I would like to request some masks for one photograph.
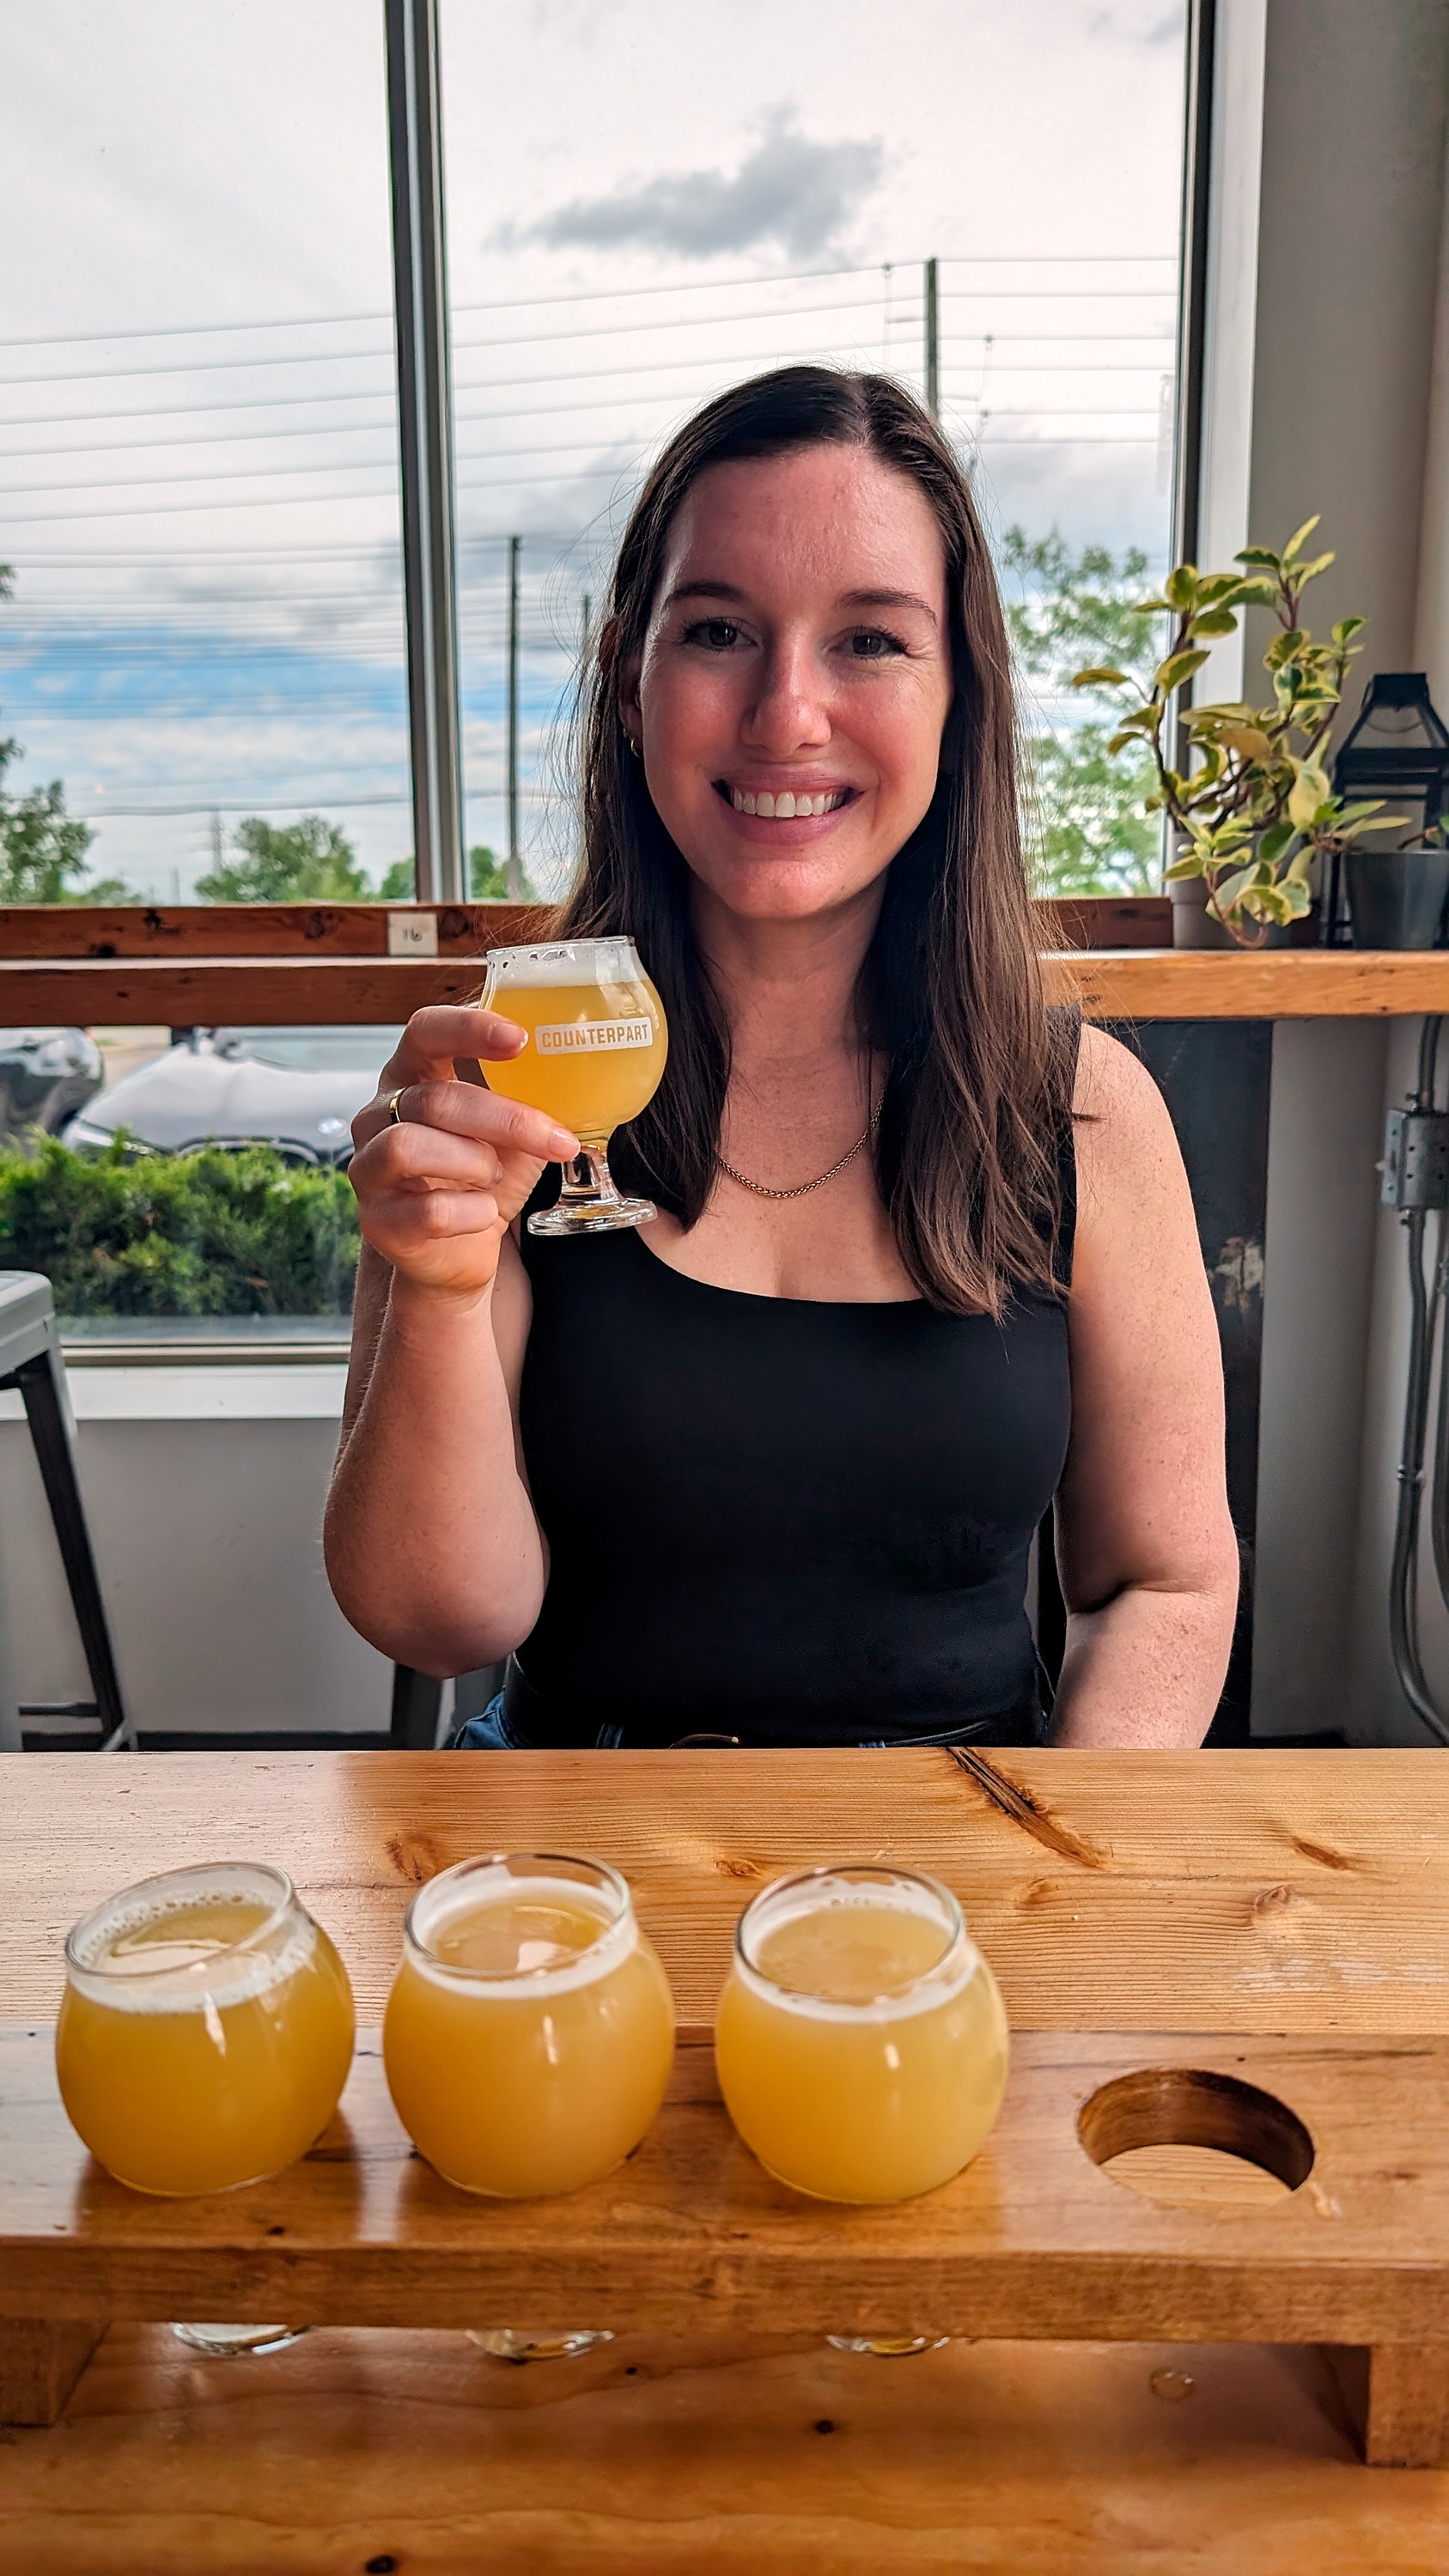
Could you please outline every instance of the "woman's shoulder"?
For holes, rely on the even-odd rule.
[[[1165,1100],[1149,1070],[1130,1046],[1089,1024],[1083,1026],[1076,1078],[1073,1118],[1079,1224],[1088,1233],[1106,1230],[1122,1242],[1140,1235],[1146,1247],[1159,1217],[1180,1218],[1188,1198],[1181,1153]]]
[[[1104,1143],[1119,1143],[1135,1133],[1147,1134],[1161,1122],[1171,1125],[1162,1095],[1148,1068],[1130,1046],[1089,1022],[1082,1023],[1076,1067],[1073,1106],[1080,1154],[1083,1127],[1105,1129]]]

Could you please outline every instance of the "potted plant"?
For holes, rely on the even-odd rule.
[[[1344,874],[1354,945],[1362,949],[1425,950],[1439,945],[1449,893],[1449,821],[1442,817],[1410,843],[1390,851],[1349,850],[1344,853]]]
[[[1290,923],[1308,913],[1312,871],[1321,852],[1346,848],[1365,832],[1391,828],[1404,818],[1382,815],[1380,799],[1348,804],[1332,790],[1323,762],[1327,741],[1364,620],[1350,616],[1332,626],[1328,642],[1317,643],[1301,620],[1301,600],[1307,585],[1335,560],[1331,551],[1306,560],[1302,550],[1319,523],[1316,515],[1297,530],[1280,552],[1250,545],[1235,556],[1236,572],[1201,573],[1188,562],[1174,567],[1159,594],[1138,604],[1141,615],[1171,615],[1176,623],[1146,698],[1127,674],[1102,666],[1074,674],[1073,686],[1122,689],[1128,696],[1108,749],[1148,748],[1158,782],[1146,807],[1167,814],[1178,850],[1166,873],[1170,886],[1201,888],[1195,924],[1183,903],[1174,910],[1174,944],[1261,946],[1286,937]],[[1190,706],[1181,713],[1189,765],[1180,771],[1168,757],[1176,692],[1207,662],[1212,643],[1236,631],[1242,608],[1271,608],[1279,628],[1262,659],[1272,685],[1271,703],[1219,702]]]

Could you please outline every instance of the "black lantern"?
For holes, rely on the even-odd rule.
[[[1432,704],[1425,672],[1380,672],[1369,680],[1358,716],[1340,746],[1333,767],[1334,790],[1350,802],[1369,796],[1387,800],[1393,811],[1420,802],[1425,830],[1439,819],[1449,801],[1449,732]],[[1325,944],[1348,944],[1352,936],[1343,892],[1341,856],[1335,852],[1322,905],[1322,938]]]

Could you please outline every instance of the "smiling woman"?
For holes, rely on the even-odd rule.
[[[509,1656],[504,1695],[481,1740],[500,1745],[1035,1741],[1045,1721],[1025,1602],[1030,1538],[1054,1497],[1069,1640],[1051,1729],[1058,1742],[1199,1742],[1225,1669],[1237,1574],[1223,1486],[1221,1364],[1187,1188],[1162,1100],[1133,1058],[1043,1004],[1018,827],[1013,708],[1001,606],[967,483],[930,416],[890,380],[802,366],[751,381],[705,407],[663,451],[627,528],[590,682],[584,773],[585,855],[558,941],[632,940],[669,1018],[669,1057],[649,1105],[615,1136],[615,1162],[660,1213],[588,1246],[528,1230],[579,1143],[540,1109],[451,1078],[460,1057],[517,1070],[530,1039],[498,1011],[418,1013],[354,1130],[364,1254],[347,1416],[327,1528],[333,1587],[361,1631],[404,1663],[446,1674]]]

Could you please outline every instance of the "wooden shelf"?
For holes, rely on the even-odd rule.
[[[1325,1017],[1381,1017],[1449,1011],[1449,952],[1380,952],[1291,948],[1260,952],[1144,950],[1058,953],[1047,960],[1048,984],[1054,998],[1079,1000],[1085,1012],[1094,1019],[1268,1020]]]
[[[426,1004],[471,1002],[479,993],[484,974],[476,949],[462,958],[391,959],[385,956],[229,956],[173,960],[0,962],[0,1026],[71,1025],[217,1026],[400,1023]]]
[[[482,982],[479,949],[471,940],[436,958],[391,958],[381,953],[340,955],[317,950],[299,954],[24,959],[0,961],[0,1026],[140,1024],[169,1026],[398,1023],[426,1004],[469,1002]],[[1077,1000],[1090,1018],[1110,1021],[1249,1020],[1408,1015],[1449,1010],[1449,952],[1412,953],[1291,950],[1254,954],[1128,949],[1054,952],[1045,961],[1048,991],[1053,1000]]]
[[[220,958],[386,958],[408,924],[432,924],[441,956],[477,958],[487,947],[547,938],[556,917],[553,907],[488,900],[464,905],[282,904],[127,906],[41,905],[0,906],[0,960],[56,962],[65,960],[174,962]],[[1036,907],[1043,945],[1088,949],[1155,948],[1171,944],[1171,904],[1161,897],[1077,900]]]
[[[428,1003],[465,1003],[477,995],[487,948],[548,937],[555,916],[548,906],[488,902],[464,905],[0,906],[0,1025],[160,1025],[169,1027],[400,1022]],[[1237,1020],[1408,1015],[1449,1009],[1449,952],[1354,952],[1305,947],[1259,952],[1174,952],[1169,945],[1172,906],[1163,898],[1135,897],[1037,906],[1049,993],[1103,1020]],[[420,926],[437,951],[428,956],[390,954],[401,935]]]

